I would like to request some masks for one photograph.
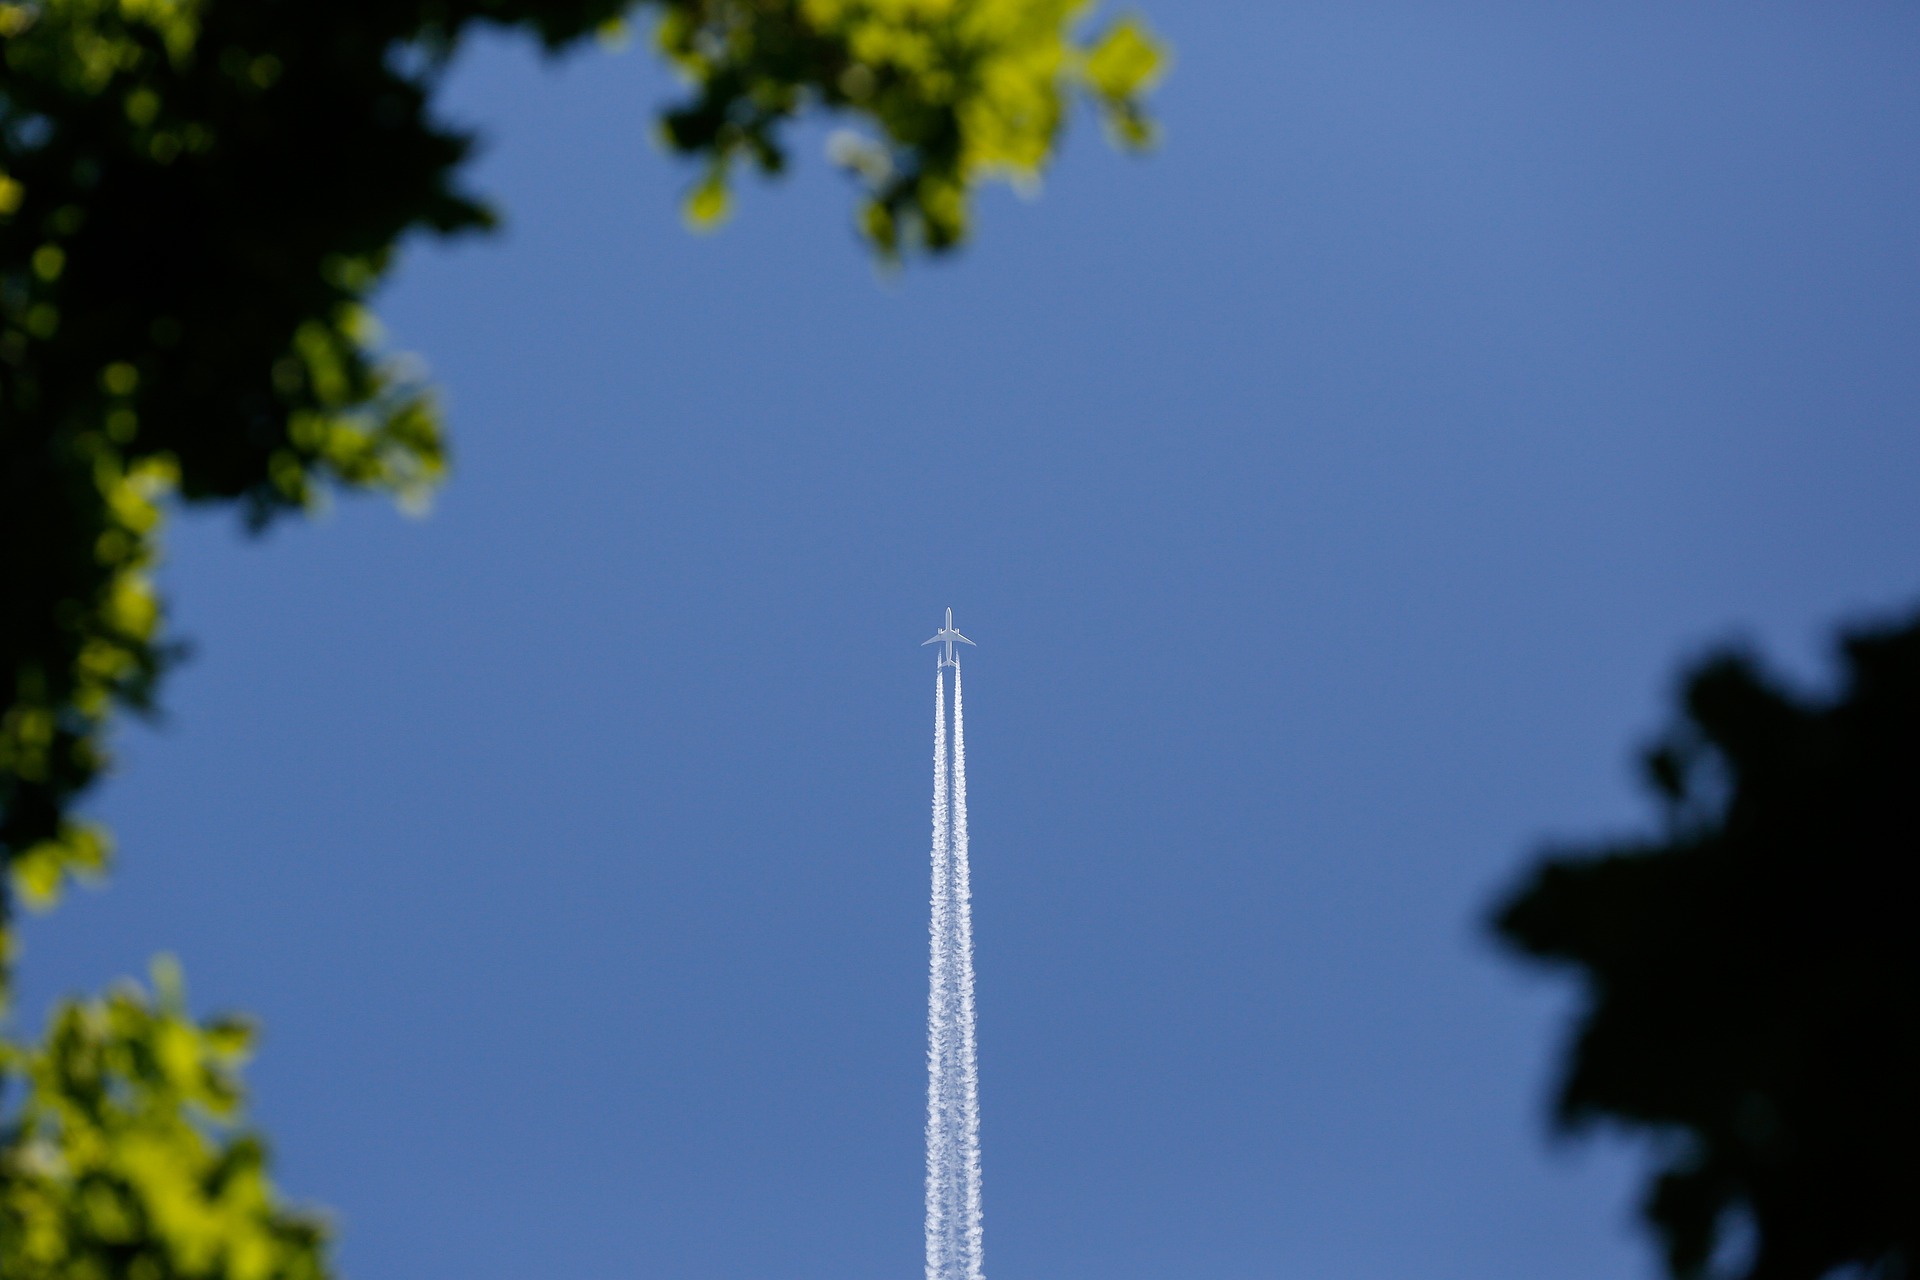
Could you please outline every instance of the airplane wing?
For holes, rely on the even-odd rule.
[[[923,647],[933,644],[941,642],[942,636],[936,635],[935,637],[923,642]]]
[[[956,631],[952,633],[952,639],[976,647],[978,646],[973,642]]]

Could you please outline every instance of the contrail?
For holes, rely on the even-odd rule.
[[[944,669],[936,674],[936,703],[931,888],[928,1037],[928,1112],[926,1130],[926,1212],[925,1235],[927,1280],[946,1280],[954,1274],[955,1250],[950,1226],[953,1216],[949,1186],[954,1157],[948,1103],[952,1033],[949,1003],[952,906],[950,880],[950,829]]]
[[[929,979],[926,1210],[926,1280],[982,1280],[982,1226],[979,1127],[963,721],[959,664],[944,661],[936,676],[936,724]],[[943,666],[952,664],[956,672],[952,722],[952,749],[949,755]]]
[[[983,1248],[977,1054],[965,763],[964,723],[960,668],[956,660],[953,713],[952,854],[954,869],[955,947],[957,959],[958,1015],[960,1038],[958,1071],[961,1088],[962,1167],[964,1172],[965,1268],[966,1280],[982,1280]]]

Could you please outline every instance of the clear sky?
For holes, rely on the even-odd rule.
[[[967,653],[989,1271],[998,1279],[1624,1280],[1653,1270],[1631,1223],[1631,1153],[1549,1147],[1539,1124],[1568,989],[1494,956],[1477,921],[1542,840],[1618,833],[1644,821],[1630,753],[1660,723],[1677,663],[1720,639],[1748,636],[1805,679],[1822,678],[1828,623],[1920,601],[1920,11],[1890,3],[1149,0],[1180,61],[1159,102],[1165,146],[1145,162],[1112,155],[1084,120],[1038,202],[994,193],[963,258],[880,281],[849,233],[849,194],[806,134],[794,178],[750,191],[722,235],[685,235],[675,205],[690,176],[652,148],[648,119],[672,87],[641,49],[544,64],[517,44],[479,47],[458,68],[450,105],[489,140],[475,179],[509,214],[502,237],[411,249],[381,309],[393,342],[431,362],[456,430],[457,474],[427,521],[359,501],[250,545],[224,516],[176,525],[166,577],[197,653],[170,686],[166,725],[134,733],[98,805],[123,842],[115,884],[30,927],[24,979],[37,1002],[180,953],[200,1007],[252,1009],[267,1026],[254,1080],[287,1189],[335,1207],[352,1279],[898,1280],[918,1274],[932,632],[947,605],[981,647]]]

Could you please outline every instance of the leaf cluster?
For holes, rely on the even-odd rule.
[[[1664,1158],[1643,1203],[1674,1276],[1696,1278],[1730,1266],[1748,1280],[1815,1280],[1846,1264],[1883,1277],[1905,1276],[1920,1260],[1920,784],[1920,619],[1903,627],[1858,631],[1844,638],[1845,685],[1830,703],[1793,694],[1741,653],[1720,654],[1689,674],[1678,725],[1646,755],[1646,778],[1668,814],[1664,837],[1552,852],[1500,908],[1496,929],[1523,954],[1576,970],[1587,999],[1568,1053],[1558,1097],[1559,1123],[1573,1131],[1602,1122],[1656,1135]],[[1752,1257],[1739,1266],[1726,1259],[1739,1218],[1752,1225]]]
[[[364,302],[400,236],[413,229],[449,232],[487,225],[487,211],[451,183],[469,144],[426,118],[427,83],[390,64],[396,42],[429,39],[463,15],[429,20],[429,6],[197,3],[193,0],[52,0],[0,6],[0,586],[0,853],[23,869],[29,892],[50,893],[63,866],[83,869],[104,859],[104,836],[73,821],[68,806],[106,764],[103,729],[115,706],[147,708],[170,652],[159,640],[160,606],[148,578],[163,499],[236,502],[255,526],[310,505],[328,485],[420,493],[443,469],[439,427],[426,392],[399,379],[371,354]]]
[[[666,115],[663,132],[674,149],[708,157],[706,175],[690,199],[689,214],[699,223],[724,216],[729,173],[740,161],[776,173],[787,163],[779,127],[810,107],[856,115],[867,127],[835,136],[834,157],[864,184],[859,225],[872,245],[888,259],[915,247],[941,252],[965,238],[970,191],[984,178],[1035,182],[1052,154],[1074,93],[1083,93],[1099,107],[1121,144],[1139,148],[1151,139],[1140,100],[1161,72],[1165,55],[1138,21],[1124,18],[1087,43],[1072,36],[1087,0],[669,0],[657,35],[661,48],[698,88],[694,100]]]
[[[128,983],[101,999],[63,1004],[54,1014],[43,1048],[0,1051],[0,1079],[19,1100],[4,1112],[4,1140],[0,1142],[0,1273],[13,1280],[318,1280],[327,1275],[324,1222],[284,1205],[266,1175],[263,1142],[241,1124],[242,1094],[237,1072],[252,1037],[246,1025],[229,1019],[198,1023],[187,1013],[178,971],[165,959],[154,966],[154,993]]]

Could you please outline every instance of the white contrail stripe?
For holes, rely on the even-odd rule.
[[[951,1038],[947,994],[950,983],[950,944],[951,913],[947,735],[943,670],[937,670],[932,829],[928,1036],[928,1109],[926,1131],[926,1280],[948,1280],[953,1265],[948,1186],[954,1156],[947,1119],[947,1085]]]
[[[971,930],[970,868],[968,863],[964,734],[959,667],[956,672],[949,753],[943,669],[937,671],[928,1026],[928,1099],[926,1197],[926,1280],[982,1280],[979,1126]]]
[[[960,1108],[960,1150],[964,1181],[964,1260],[966,1280],[983,1280],[983,1236],[977,1054],[965,761],[964,726],[960,668],[956,662],[953,711],[952,786],[952,850],[958,1007]]]

